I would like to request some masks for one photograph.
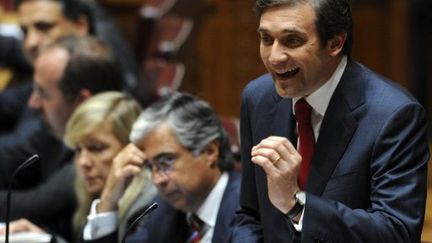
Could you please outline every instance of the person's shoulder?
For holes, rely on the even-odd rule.
[[[241,173],[236,171],[233,171],[229,172],[229,178],[225,193],[224,192],[224,197],[230,198],[230,200],[238,201],[237,199],[239,198],[241,189]]]
[[[270,74],[264,74],[249,82],[246,86],[243,91],[243,96],[246,100],[251,99],[256,101],[260,100],[262,103],[262,99],[267,99],[272,96],[276,95],[276,93],[273,80]]]
[[[364,87],[366,102],[371,101],[374,103],[378,102],[382,104],[387,104],[397,106],[405,104],[410,103],[418,104],[418,102],[412,94],[404,87],[399,84],[399,83],[384,76],[355,61],[351,61],[348,66],[351,73],[360,77],[361,82],[364,82],[365,87]]]
[[[229,179],[225,191],[223,195],[223,199],[221,203],[221,207],[224,208],[225,213],[231,214],[231,213],[235,212],[239,205],[239,200],[241,189],[241,173],[240,173],[236,171],[230,171],[229,174]]]
[[[256,78],[248,83],[245,88],[245,92],[261,92],[264,90],[262,89],[268,90],[272,88],[273,88],[274,84],[272,78],[270,74],[266,73]]]
[[[410,122],[424,121],[425,113],[425,108],[403,87],[398,83],[373,71],[365,66],[355,62],[349,62],[346,72],[346,78],[341,79],[341,86],[338,93],[344,95],[347,102],[353,110],[357,108],[365,119],[364,121],[368,121],[373,118],[374,123],[367,123],[371,131],[373,126],[379,129],[386,124],[393,124],[394,120]]]
[[[230,171],[229,174],[229,182],[238,183],[241,181],[241,173],[237,171]]]

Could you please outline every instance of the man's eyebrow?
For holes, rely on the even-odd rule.
[[[301,33],[298,29],[294,28],[286,28],[281,31],[284,33]],[[262,32],[266,33],[269,32],[268,29],[260,27],[257,30],[258,33],[264,33]]]
[[[257,30],[258,33],[266,33],[269,31],[265,28],[259,27]]]
[[[50,21],[42,20],[44,21],[39,21],[34,24],[35,26],[39,28],[50,27],[54,26],[57,23],[54,21]]]

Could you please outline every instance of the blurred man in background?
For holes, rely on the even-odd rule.
[[[99,40],[91,37],[84,37],[70,36],[53,43],[41,49],[35,61],[34,87],[29,100],[29,105],[43,121],[46,132],[52,135],[53,139],[60,141],[63,137],[67,120],[75,108],[82,102],[93,94],[109,90],[120,90],[122,86],[122,76],[119,68],[109,48]],[[61,142],[50,144],[36,133],[33,138],[35,143],[42,148],[41,161],[19,173],[31,176],[32,175],[40,180],[37,184],[27,186],[25,190],[14,190],[12,200],[11,219],[26,218],[39,225],[47,227],[48,231],[52,231],[69,240],[72,238],[71,218],[75,207],[75,196],[73,190],[73,176],[72,151],[66,149]],[[6,202],[6,191],[0,191],[0,211],[5,212]],[[46,154],[57,155],[50,161],[45,160]],[[0,221],[4,221],[4,215],[0,213]],[[19,145],[25,148],[26,142]]]

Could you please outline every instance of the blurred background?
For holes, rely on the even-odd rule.
[[[177,51],[177,59],[185,64],[185,74],[180,89],[201,95],[213,104],[218,111],[226,115],[238,116],[239,112],[239,99],[242,89],[247,82],[266,71],[259,58],[258,46],[257,21],[252,11],[254,0],[150,0],[146,2],[174,2],[172,7],[164,14],[188,19],[192,25],[191,30]],[[428,95],[428,91],[432,90],[432,13],[432,0],[356,0],[353,5],[354,25],[354,48],[353,57],[375,71],[384,75],[398,82],[410,90],[424,105],[432,113],[432,96]],[[143,45],[144,31],[137,32],[137,28],[144,27],[143,21],[142,0],[99,0],[116,18],[127,39],[136,47]],[[142,54],[143,50],[137,49],[137,54]]]
[[[207,100],[222,116],[238,118],[240,108],[240,97],[243,87],[251,80],[265,72],[264,68],[259,57],[257,27],[257,20],[252,11],[254,0],[99,0],[98,2],[114,17],[140,64],[143,74],[145,84],[138,85],[138,89],[151,87],[156,95],[173,90],[187,91]],[[354,32],[354,41],[353,58],[377,72],[394,80],[411,91],[427,110],[430,124],[432,113],[432,41],[432,0],[358,0],[353,2]],[[19,36],[12,0],[0,0],[0,34],[7,33]],[[423,236],[423,240],[432,241],[432,172],[429,165],[429,180],[428,207]],[[7,86],[10,75],[7,69],[0,68],[0,88]]]

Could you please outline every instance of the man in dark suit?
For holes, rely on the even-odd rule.
[[[67,120],[77,106],[83,101],[95,93],[111,90],[120,90],[122,85],[122,76],[110,50],[104,43],[92,37],[75,37],[71,36],[55,42],[46,47],[38,56],[35,61],[34,88],[29,99],[29,106],[35,110],[46,125],[46,129],[60,141],[63,137]],[[42,162],[36,163],[39,167],[56,166],[56,170],[52,169],[46,178],[41,178],[41,183],[26,190],[14,190],[11,203],[10,219],[26,218],[39,225],[44,226],[49,230],[62,236],[69,240],[72,238],[72,215],[75,209],[75,195],[73,189],[73,173],[72,152],[62,144],[54,147],[52,143],[44,144],[46,140],[36,136],[33,140],[43,144],[36,144],[44,148],[47,152],[51,149],[53,154],[58,154],[57,159],[48,165]],[[6,212],[6,192],[1,191],[0,196],[0,212]],[[34,166],[20,172],[34,173]],[[0,213],[0,221],[5,221],[5,213]]]
[[[0,64],[20,69],[20,73],[24,69],[29,72],[39,52],[44,46],[53,42],[57,39],[67,36],[72,36],[94,35],[103,40],[112,48],[115,56],[122,68],[123,80],[127,80],[127,89],[131,90],[135,88],[138,78],[138,69],[133,57],[112,18],[96,3],[79,0],[72,1],[58,0],[54,1],[50,0],[21,0],[16,2],[18,18],[23,33],[22,48],[21,41],[11,37],[0,37],[1,46],[0,51]],[[0,137],[0,144],[2,148],[0,152],[0,188],[7,188],[9,176],[19,164],[34,153],[38,153],[47,166],[32,175],[19,174],[12,187],[19,189],[29,189],[51,175],[52,170],[56,170],[57,157],[43,147],[47,144],[58,147],[63,145],[61,141],[56,141],[47,131],[36,113],[26,106],[32,87],[31,78],[24,82],[13,85],[0,93],[0,117],[2,121]]]
[[[136,146],[135,151],[120,159],[114,161],[112,174],[116,175],[115,183],[108,181],[106,187],[112,188],[102,193],[100,201],[96,203],[85,228],[83,238],[89,242],[117,242],[116,228],[115,219],[116,202],[123,192],[125,183],[134,175],[140,173],[141,166],[149,166],[152,171],[152,179],[159,192],[159,196],[156,200],[159,204],[159,208],[152,214],[136,232],[127,238],[127,242],[197,242],[198,238],[203,242],[225,243],[230,241],[234,219],[234,214],[238,207],[238,199],[240,191],[240,174],[232,172],[234,160],[230,150],[229,141],[218,116],[207,103],[190,95],[181,93],[174,93],[147,108],[140,116],[134,124],[130,137]],[[197,224],[199,229],[192,230]],[[106,225],[110,225],[111,230],[107,229]]]
[[[137,64],[124,39],[111,16],[94,1],[78,0],[71,1],[67,0],[21,0],[16,1],[18,21],[23,32],[23,38],[22,42],[12,37],[0,37],[0,64],[8,66],[21,73],[28,72],[32,73],[32,66],[41,49],[58,39],[67,36],[80,36],[89,35],[96,36],[109,45],[122,71],[124,84],[122,88],[128,91],[136,90],[137,83],[140,78]],[[56,151],[64,150],[62,141],[53,137],[35,112],[26,105],[32,89],[33,84],[31,78],[13,84],[0,93],[0,148],[0,189],[6,189],[9,184],[9,176],[25,159],[36,153],[40,155],[43,167],[34,168],[30,174],[25,172],[18,174],[12,186],[15,189],[27,190],[41,184],[47,178],[51,177],[55,171],[59,169],[59,161],[64,156]],[[139,97],[143,100],[147,97]]]
[[[245,88],[242,99],[241,118],[241,139],[243,167],[241,199],[232,242],[420,242],[425,207],[427,164],[429,154],[427,145],[425,111],[417,101],[402,88],[391,81],[374,73],[350,58],[352,42],[352,26],[351,7],[348,0],[297,1],[292,0],[257,0],[256,10],[259,17],[260,55],[269,73],[253,81]]]
[[[58,188],[58,180],[64,179],[65,167],[70,167],[72,152],[62,143],[62,134],[53,134],[49,124],[42,120],[37,110],[27,107],[27,103],[32,91],[33,83],[31,79],[23,83],[17,83],[0,93],[0,118],[1,122],[0,143],[0,212],[0,221],[4,221],[5,215],[7,188],[12,182],[13,198],[11,218],[27,217],[38,223],[51,222],[53,226],[58,226],[52,218],[59,218],[63,214],[69,214],[73,209],[74,201],[61,197],[67,203],[58,203],[58,207],[51,206],[52,211],[39,209],[46,207],[46,202],[58,201],[52,191]],[[32,66],[40,51],[46,46],[65,36],[79,36],[96,35],[111,47],[116,60],[120,60],[115,66],[121,66],[123,78],[117,81],[123,82],[127,79],[127,86],[139,80],[133,57],[112,18],[93,1],[70,0],[21,0],[16,1],[18,20],[23,31],[22,50],[21,45],[15,38],[0,38],[1,44],[7,44],[7,46],[1,45],[0,52],[1,63],[10,62],[16,67],[20,61],[27,61]],[[9,180],[14,170],[24,161],[33,154],[38,154],[41,160],[17,174],[14,181]],[[52,201],[41,195],[53,195]],[[28,60],[23,60],[22,55],[23,51]],[[77,82],[78,85],[87,85],[81,82]],[[109,70],[103,73],[110,73],[113,71]],[[124,83],[121,87],[117,87],[124,89]],[[67,207],[69,211],[63,211]],[[133,89],[134,85],[128,88]]]

